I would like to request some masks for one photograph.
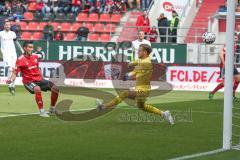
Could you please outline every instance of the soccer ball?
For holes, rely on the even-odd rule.
[[[211,44],[214,43],[214,42],[216,38],[215,34],[211,32],[206,32],[202,35],[203,41],[203,42],[207,44]]]

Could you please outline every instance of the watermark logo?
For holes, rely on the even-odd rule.
[[[165,121],[164,118],[158,115],[145,112],[138,111],[136,112],[123,112],[119,114],[119,121],[122,122],[140,123],[157,123]],[[188,122],[192,122],[192,110],[190,109],[186,111],[172,111],[172,116],[175,122],[175,123]]]
[[[96,99],[101,99],[105,103],[111,101],[115,96],[114,94],[106,91],[95,88],[85,87],[80,87],[77,85],[66,85],[66,81],[69,79],[82,79],[85,84],[90,83],[95,83],[99,79],[110,79],[113,87],[117,94],[119,95],[125,90],[129,90],[131,86],[135,86],[133,81],[121,81],[126,73],[134,70],[134,67],[128,67],[126,62],[122,62],[123,59],[126,58],[124,54],[120,55],[119,50],[129,49],[132,45],[132,43],[128,41],[125,41],[121,43],[113,43],[115,42],[106,43],[105,48],[106,52],[110,52],[114,49],[117,55],[111,55],[114,57],[121,57],[120,59],[116,58],[114,62],[99,62],[96,57],[89,55],[89,60],[93,59],[97,61],[83,61],[85,62],[74,61],[74,59],[65,62],[56,70],[61,70],[64,72],[58,72],[49,80],[55,83],[58,87],[61,94],[67,95],[82,96],[91,98]],[[60,119],[66,121],[85,121],[93,119],[103,115],[113,110],[114,109],[108,109],[102,112],[98,112],[94,105],[91,110],[74,112],[70,110],[74,100],[66,98],[57,103],[57,112],[56,116]],[[162,95],[167,93],[172,90],[172,85],[166,82],[166,69],[167,67],[162,64],[157,64],[150,71],[148,67],[149,72],[153,72],[153,74],[159,82],[155,84],[148,97],[153,97]],[[136,102],[135,99],[130,99],[128,98],[123,101],[130,106],[134,106]],[[83,107],[85,104],[79,104],[79,108]],[[141,78],[146,78],[146,75],[143,74]],[[144,66],[146,65],[142,64]]]

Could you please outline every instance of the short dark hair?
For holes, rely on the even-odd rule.
[[[23,43],[23,47],[25,47],[30,44],[33,44],[33,41],[26,41]]]
[[[152,51],[152,49],[150,45],[146,44],[141,44],[140,47],[142,47],[146,52],[147,50],[148,56]]]

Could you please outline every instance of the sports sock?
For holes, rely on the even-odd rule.
[[[57,91],[51,91],[51,105],[53,108],[56,104],[58,98],[59,92]]]
[[[129,93],[128,95],[128,91],[124,91],[120,93],[119,96],[116,97],[111,101],[103,105],[105,109],[106,108],[111,108],[122,102],[127,96],[128,98]]]
[[[239,82],[235,81],[234,83],[233,90],[233,95],[235,98],[236,90],[238,88]]]
[[[35,99],[38,106],[39,110],[43,109],[43,104],[41,92],[36,92],[35,95]]]
[[[11,70],[13,70],[10,66],[8,69],[8,75],[7,75],[9,79],[11,76],[13,71]],[[15,79],[13,82],[8,85],[10,87],[15,87]]]
[[[143,108],[141,109],[144,111],[151,113],[157,114],[161,116],[163,116],[163,111],[159,110],[159,109],[148,104],[145,104]]]
[[[210,93],[214,94],[219,90],[223,88],[224,87],[224,83],[222,82],[220,83],[216,86],[216,88]]]

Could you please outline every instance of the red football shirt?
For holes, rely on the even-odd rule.
[[[23,84],[27,84],[31,82],[34,82],[39,81],[43,79],[41,73],[40,69],[39,68],[38,55],[34,54],[33,53],[30,57],[23,55],[22,55],[17,59],[16,64],[16,70],[15,68],[16,73],[17,73],[21,72],[23,80],[22,78],[22,80]]]

